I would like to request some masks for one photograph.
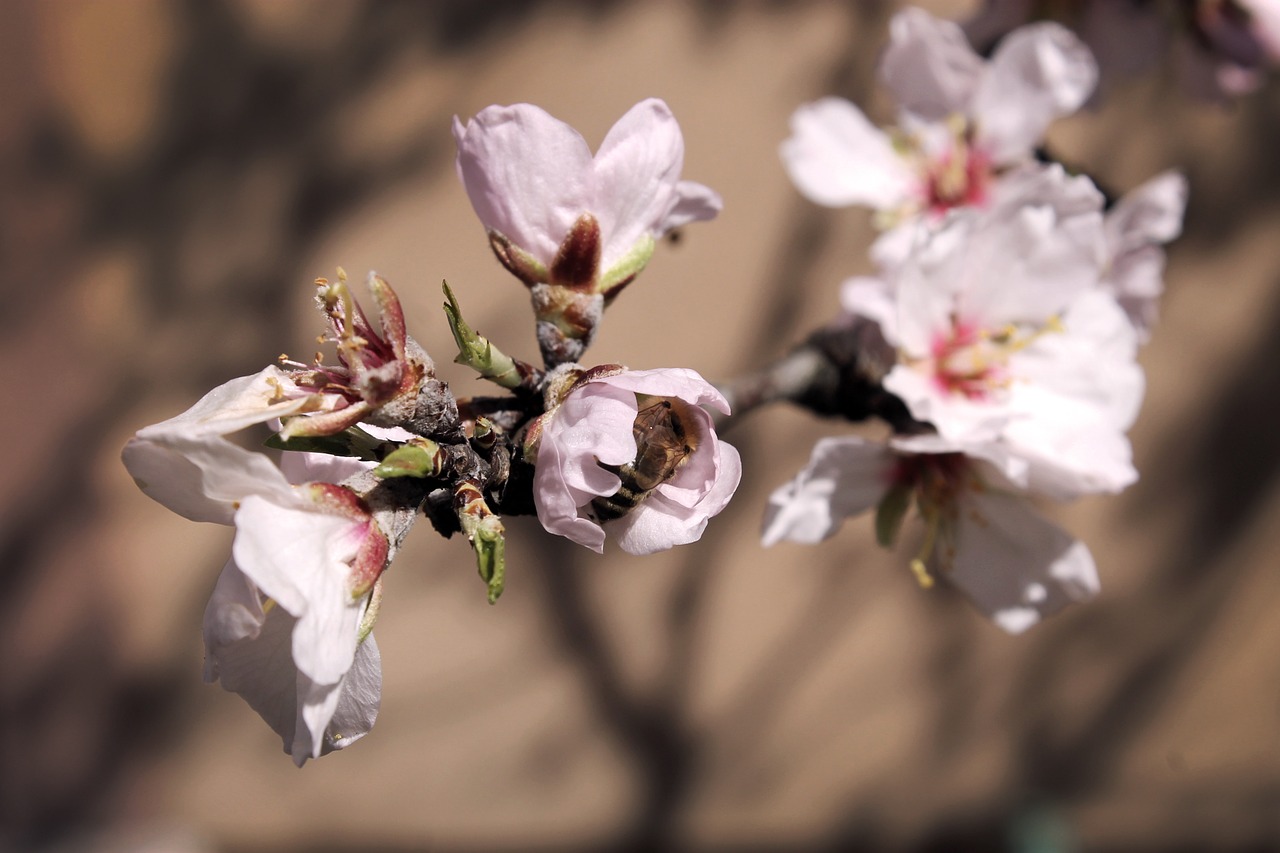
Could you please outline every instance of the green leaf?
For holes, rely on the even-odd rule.
[[[454,362],[470,367],[480,373],[482,377],[494,382],[504,388],[512,389],[521,385],[523,376],[517,362],[492,346],[490,341],[477,333],[466,323],[462,316],[460,306],[449,285],[445,281],[443,288],[447,300],[443,307],[459,352]]]
[[[296,436],[283,440],[278,432],[272,435],[263,443],[268,448],[298,452],[324,453],[329,455],[361,458],[372,461],[377,459],[376,450],[383,442],[354,427],[329,436]]]
[[[440,471],[440,448],[433,442],[423,439],[400,447],[388,455],[374,470],[375,476],[385,479],[400,477],[409,477],[422,478],[439,475]]]

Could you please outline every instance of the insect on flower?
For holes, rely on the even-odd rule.
[[[598,521],[608,521],[622,517],[637,506],[656,488],[673,477],[698,446],[698,436],[688,412],[688,404],[678,399],[662,398],[638,410],[633,429],[637,450],[634,461],[620,466],[602,466],[618,475],[622,482],[620,488],[614,494],[597,498],[592,502],[591,507]]]

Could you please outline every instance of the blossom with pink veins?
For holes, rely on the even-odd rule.
[[[222,680],[224,688],[239,693],[283,739],[285,749],[300,766],[306,759],[350,744],[368,732],[377,714],[381,681],[379,655],[370,631],[378,597],[375,587],[389,557],[389,541],[360,497],[335,482],[313,482],[322,454],[285,454],[292,481],[263,454],[253,453],[230,442],[224,436],[245,427],[306,411],[316,396],[301,393],[283,371],[271,366],[256,375],[238,378],[214,389],[187,411],[167,421],[142,429],[124,447],[123,462],[146,494],[187,518],[235,525],[232,557],[220,576],[205,613],[206,680]],[[326,460],[323,475],[343,480],[371,465],[356,459]]]
[[[938,221],[949,209],[991,205],[1004,191],[1005,174],[1015,167],[1035,171],[1032,153],[1050,123],[1079,109],[1096,83],[1097,69],[1087,48],[1065,28],[1050,23],[1019,28],[1004,39],[988,61],[974,52],[957,23],[936,19],[921,9],[907,8],[891,20],[891,41],[880,62],[880,76],[899,104],[899,128],[888,132],[874,126],[857,106],[842,98],[828,97],[799,108],[791,118],[791,135],[780,148],[783,162],[802,195],[825,206],[867,206],[877,211],[877,225],[886,230],[872,251],[883,266],[893,266],[909,252],[915,223]]]
[[[719,195],[704,185],[680,179],[685,147],[680,129],[666,102],[651,98],[636,104],[612,127],[594,156],[584,138],[570,126],[531,104],[487,107],[465,124],[455,116],[453,130],[458,149],[456,170],[500,260],[527,284],[543,283],[560,284],[608,294],[615,293],[637,274],[651,256],[656,238],[691,221],[712,219],[723,206]]]
[[[948,441],[999,441],[1030,464],[1035,488],[1063,499],[1087,493],[1119,491],[1136,479],[1125,432],[1134,419],[1143,394],[1143,376],[1136,362],[1137,333],[1102,281],[1106,248],[1100,196],[1086,177],[1068,177],[1055,165],[1025,185],[1036,190],[986,212],[956,212],[884,280],[857,278],[846,284],[845,308],[878,321],[886,340],[898,349],[898,362],[884,379],[884,388],[902,399],[914,418],[931,424]]]
[[[833,536],[845,519],[876,508],[877,536],[886,547],[893,545],[904,517],[913,504],[925,527],[921,548],[911,565],[922,585],[929,586],[938,574],[964,593],[989,618],[1006,632],[1018,634],[1069,604],[1087,600],[1098,593],[1099,581],[1093,558],[1085,545],[1035,511],[1022,492],[1025,467],[998,445],[949,443],[933,435],[895,439],[885,446],[856,437],[828,437],[817,442],[807,468],[771,495],[764,522],[763,543],[769,546],[783,540],[812,544]]]
[[[741,461],[736,448],[718,439],[710,416],[701,406],[708,405],[728,415],[728,405],[722,394],[692,370],[678,368],[633,371],[616,368],[595,368],[582,374],[558,403],[539,421],[533,494],[539,520],[547,530],[602,553],[606,529],[615,536],[621,548],[631,554],[649,554],[699,539],[709,520],[726,506],[741,479]],[[635,462],[640,451],[634,432],[642,404],[646,407],[666,401],[674,404],[691,450],[673,474],[619,518],[598,522],[592,503],[616,494],[623,485],[617,468]]]

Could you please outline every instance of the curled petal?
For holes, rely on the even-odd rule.
[[[234,561],[262,592],[299,620],[293,639],[293,658],[300,671],[319,684],[336,684],[350,668],[355,650],[361,603],[352,600],[350,563],[358,551],[357,524],[337,516],[283,507],[255,496],[244,500],[236,516],[237,534],[233,544]]]
[[[723,510],[736,490],[741,478],[741,459],[735,447],[719,441],[716,445],[715,462],[716,478],[699,502],[693,507],[686,506],[672,499],[662,486],[637,508],[614,523],[618,543],[623,550],[634,555],[650,554],[695,541],[701,537],[710,519]]]
[[[308,758],[347,746],[369,731],[377,715],[381,686],[380,660],[372,634],[357,648],[351,670],[333,685],[318,685],[299,671],[293,659],[292,646],[297,619],[278,606],[263,609],[260,592],[232,561],[223,570],[204,614],[204,632],[206,652],[205,679],[210,682],[218,680],[226,690],[239,694],[282,739],[284,748],[300,766]]]
[[[606,242],[601,267],[607,270],[645,236],[661,236],[659,229],[678,200],[675,192],[683,162],[684,144],[679,127],[669,108],[663,101],[651,98],[636,104],[611,128],[595,157],[593,205],[590,209],[597,214]]]
[[[694,405],[709,406],[729,415],[729,404],[722,394],[695,371],[685,368],[659,368],[655,369],[622,372],[597,380],[602,384],[627,390],[635,393],[656,396],[678,397]]]
[[[255,375],[238,378],[213,389],[187,411],[171,419],[139,430],[122,451],[123,463],[144,493],[173,511],[192,520],[231,524],[236,502],[248,495],[286,495],[289,491],[286,481],[270,460],[227,441],[223,436],[252,425],[313,409],[319,397],[300,392],[288,376],[273,365]]]

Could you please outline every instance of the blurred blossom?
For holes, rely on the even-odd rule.
[[[762,539],[767,546],[785,540],[811,544],[833,536],[845,519],[876,508],[877,536],[885,546],[893,545],[906,514],[913,505],[925,528],[920,549],[911,565],[922,585],[930,586],[936,573],[964,592],[985,615],[1009,633],[1020,633],[1070,603],[1086,600],[1097,594],[1099,583],[1094,561],[1086,546],[1042,517],[1024,497],[1023,466],[1004,449],[989,443],[948,442],[934,436],[895,439],[886,445],[848,436],[822,439],[816,444],[808,466],[792,481],[772,492],[766,512]]]
[[[1021,196],[984,212],[958,211],[916,248],[915,252],[883,280],[855,279],[846,284],[845,308],[879,322],[886,340],[898,350],[898,362],[884,379],[884,388],[901,398],[915,419],[929,424],[947,441],[997,441],[1027,463],[1036,488],[1060,497],[1119,490],[1136,480],[1125,432],[1135,416],[1143,394],[1143,376],[1136,362],[1136,335],[1126,316],[1102,282],[1105,241],[1100,195],[1086,177],[1067,177],[1060,167],[1050,166],[1022,185]]]
[[[1032,153],[1051,121],[1076,111],[1094,89],[1097,71],[1089,51],[1066,29],[1050,23],[1024,27],[1008,35],[989,61],[975,54],[957,23],[936,19],[920,9],[909,8],[896,15],[891,24],[891,42],[880,61],[880,77],[899,103],[898,128],[887,131],[874,127],[858,107],[840,98],[826,98],[799,108],[791,119],[792,135],[781,145],[782,160],[800,191],[813,202],[830,206],[862,205],[877,211],[877,224],[886,231],[872,251],[882,265],[893,266],[909,253],[916,222],[937,223],[949,209],[992,205],[1005,191],[1005,175],[1015,167],[1035,170]]]

